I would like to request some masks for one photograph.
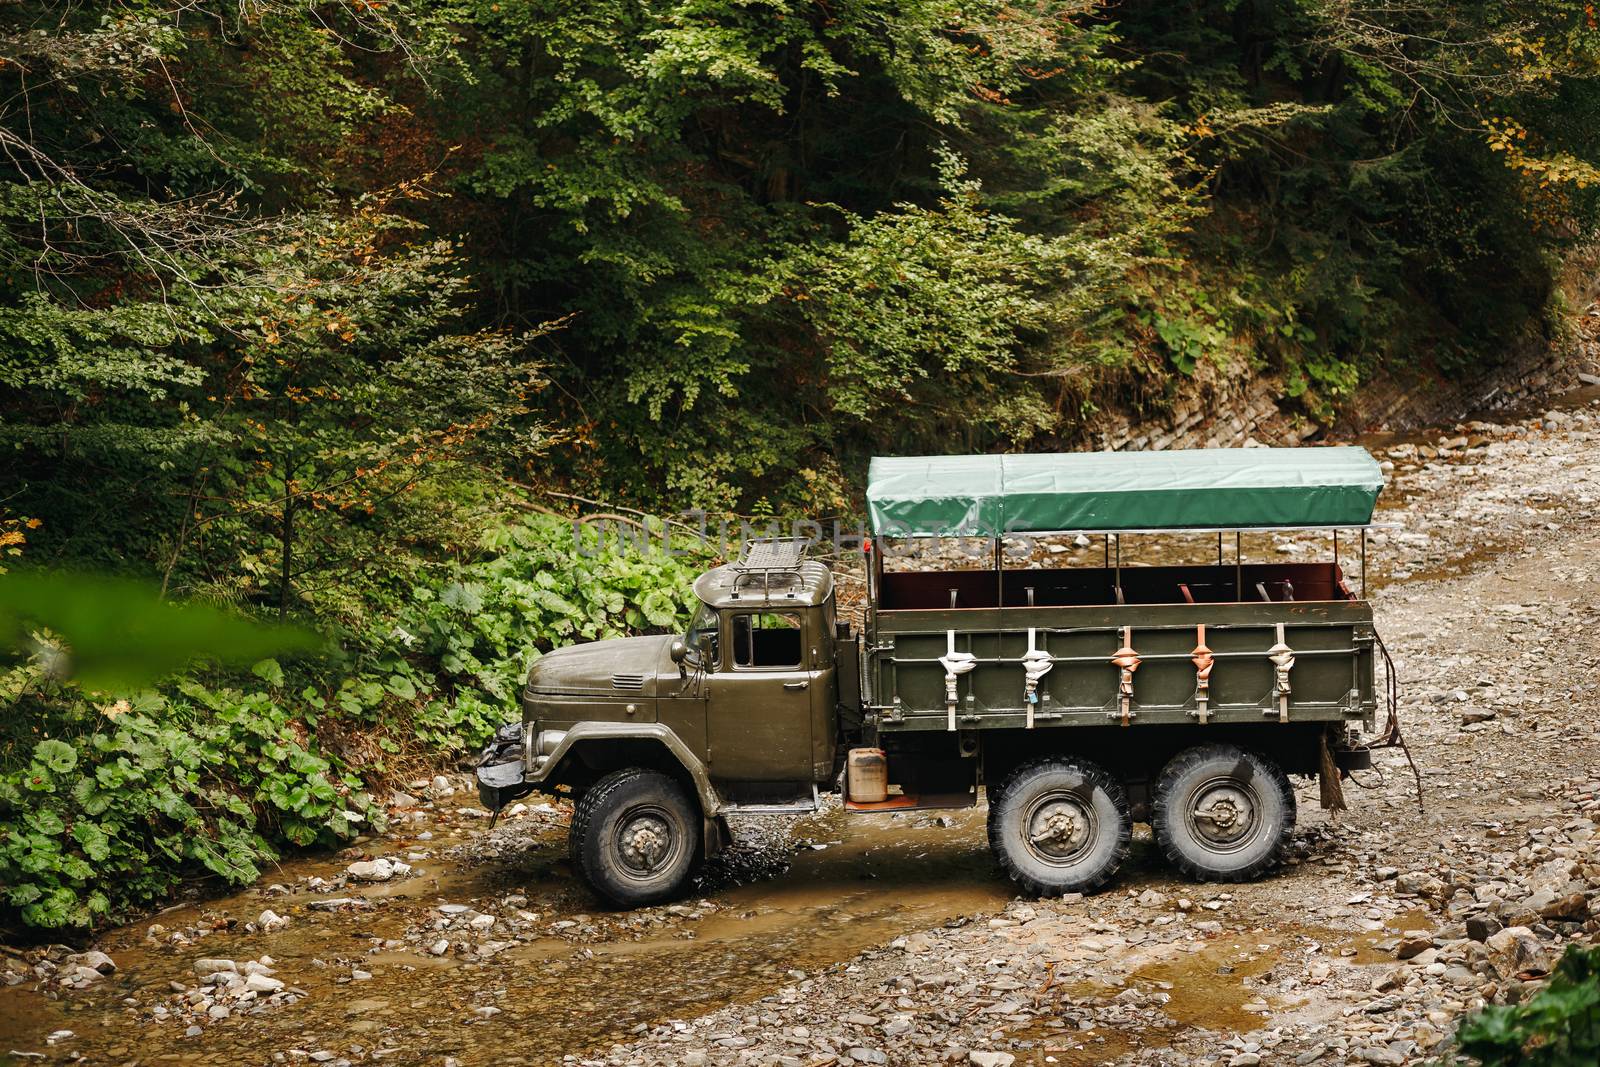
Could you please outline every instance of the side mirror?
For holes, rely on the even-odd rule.
[[[689,653],[688,646],[682,638],[677,638],[672,641],[669,647],[669,656],[674,663],[681,665]]]

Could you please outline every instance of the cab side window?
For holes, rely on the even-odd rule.
[[[731,617],[731,632],[734,666],[746,668],[794,668],[802,665],[803,627],[801,615],[792,613],[741,613]]]

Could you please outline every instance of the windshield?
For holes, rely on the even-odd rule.
[[[708,659],[713,662],[717,661],[719,624],[717,612],[703,601],[699,601],[685,634],[685,643],[692,654],[697,654],[704,648],[709,650]]]

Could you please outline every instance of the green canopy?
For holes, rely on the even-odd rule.
[[[1345,527],[1369,525],[1384,476],[1370,454],[1360,447],[1202,449],[1163,451],[873,458],[869,470],[867,494],[872,530],[882,536],[948,536],[993,537],[1003,533],[1283,527]]]

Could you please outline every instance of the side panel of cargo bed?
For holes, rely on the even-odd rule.
[[[872,706],[882,730],[948,730],[952,719],[942,658],[952,647],[975,658],[973,668],[957,677],[954,719],[957,729],[1022,728],[1036,728],[1123,723],[1122,670],[1112,659],[1126,646],[1135,654],[1126,719],[1127,725],[1201,723],[1278,725],[1286,708],[1287,721],[1371,723],[1376,709],[1372,615],[1368,604],[1354,601],[1301,601],[1289,603],[1058,606],[878,611],[869,655]],[[1051,668],[1039,680],[1034,703],[1027,699],[1025,660],[1032,628],[1034,649],[1048,653]],[[1195,656],[1202,628],[1213,663],[1202,709]],[[1279,691],[1280,674],[1270,653],[1281,641],[1293,658],[1286,696]]]

